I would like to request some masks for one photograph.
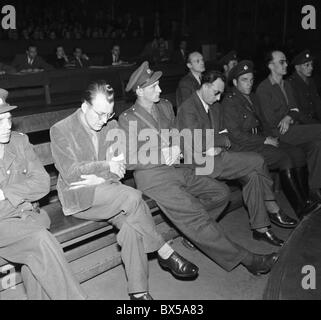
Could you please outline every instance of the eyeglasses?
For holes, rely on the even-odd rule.
[[[93,108],[91,108],[97,116],[98,116],[99,120],[104,120],[106,117],[106,121],[107,121],[114,117],[115,113],[114,111],[112,114],[106,113],[99,113]]]
[[[214,94],[216,97],[221,95],[224,93],[222,91],[216,90],[218,91],[214,91]]]
[[[288,63],[288,61],[286,60],[281,60],[277,62],[281,65],[289,64]]]

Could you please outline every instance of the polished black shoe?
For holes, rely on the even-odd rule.
[[[271,222],[276,225],[283,228],[294,228],[296,227],[298,222],[294,219],[285,214],[282,209],[278,209],[280,210],[276,213],[269,212],[269,217]]]
[[[264,233],[259,232],[255,230],[253,230],[253,237],[255,240],[259,240],[264,241],[270,244],[277,246],[283,246],[284,242],[284,241],[280,239],[270,230]]]
[[[255,275],[260,275],[267,274],[272,268],[278,259],[278,254],[276,253],[270,253],[272,254],[265,255],[253,254],[252,260],[251,263],[246,263],[242,262],[242,264],[246,267],[249,272]]]
[[[196,249],[196,248],[190,241],[185,238],[183,238],[181,242],[185,247],[192,251],[195,251]]]
[[[182,278],[193,278],[197,276],[199,268],[198,267],[181,256],[177,253],[175,252],[167,259],[162,259],[158,254],[158,259],[159,263],[162,268],[171,272],[175,277]]]
[[[134,295],[130,295],[130,300],[136,301],[139,300],[154,300],[150,294],[149,293],[145,293],[143,296],[139,297],[135,297]]]

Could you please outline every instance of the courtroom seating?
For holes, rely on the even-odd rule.
[[[121,263],[120,251],[116,239],[116,230],[105,221],[97,222],[78,219],[71,216],[64,216],[56,192],[57,172],[54,167],[51,153],[49,137],[49,128],[55,123],[66,117],[76,110],[74,108],[16,117],[13,118],[13,129],[28,134],[30,140],[34,145],[34,149],[51,177],[51,191],[48,196],[40,201],[41,208],[45,210],[49,215],[51,219],[51,225],[50,230],[61,244],[66,256],[67,261],[70,262],[73,271],[80,282],[84,282],[115,267]],[[178,236],[178,232],[167,220],[163,215],[155,202],[147,197],[144,197],[151,210],[158,229],[167,241]],[[233,187],[231,202],[226,212],[234,210],[242,205],[242,198],[240,189]],[[131,173],[129,171],[123,181],[127,186],[136,187]],[[24,291],[19,272],[19,266],[15,266],[18,271],[16,279],[20,292]],[[0,258],[0,272],[4,266],[8,266],[8,262]],[[0,296],[5,293],[2,287],[1,272],[0,273]]]

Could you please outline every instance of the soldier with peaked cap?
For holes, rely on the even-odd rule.
[[[121,153],[115,155],[113,133],[117,134],[115,138],[122,139],[121,131],[116,121],[112,120],[114,103],[114,90],[103,81],[90,84],[84,96],[81,107],[74,113],[56,124],[50,129],[51,147],[55,165],[59,172],[57,187],[59,197],[65,214],[87,220],[105,220],[118,229],[117,241],[121,248],[121,256],[124,264],[128,282],[128,290],[131,300],[153,300],[149,293],[148,276],[149,272],[147,254],[157,250],[159,264],[179,278],[196,278],[198,271],[197,266],[185,259],[172,249],[170,245],[166,243],[162,236],[158,233],[148,205],[143,199],[140,191],[122,184],[119,180],[123,178],[126,168]],[[148,82],[147,78],[142,80],[141,85]]]
[[[260,155],[254,152],[238,152],[230,151],[231,142],[223,127],[220,126],[220,106],[219,101],[224,89],[223,74],[217,71],[208,71],[203,75],[201,88],[182,104],[177,115],[177,122],[180,130],[188,129],[193,132],[200,130],[205,141],[206,134],[210,130],[214,130],[214,141],[213,146],[208,146],[204,144],[199,144],[196,136],[190,141],[189,145],[196,155],[198,150],[208,154],[213,153],[214,147],[214,170],[206,175],[211,179],[228,180],[237,180],[241,182],[243,198],[249,214],[250,225],[253,232],[253,237],[257,240],[262,240],[274,245],[279,246],[283,246],[283,241],[276,236],[271,228],[271,221],[282,227],[293,228],[296,226],[296,221],[285,214],[278,205],[271,188],[272,182],[263,159]],[[184,143],[184,156],[186,151],[186,143]],[[194,161],[196,171],[198,164]]]
[[[290,83],[284,78],[287,73],[287,68],[288,64],[284,53],[278,50],[273,50],[266,55],[266,65],[270,71],[270,75],[263,81],[259,85],[256,92],[260,102],[260,114],[264,119],[264,123],[267,130],[271,130],[274,136],[279,138],[283,142],[300,147],[304,150],[307,159],[308,169],[310,199],[311,198],[316,201],[321,202],[321,131],[321,124],[305,124],[302,120],[303,114],[296,100],[294,91]]]
[[[194,167],[182,166],[177,160],[180,156],[180,142],[175,139],[171,142],[163,139],[161,130],[166,129],[172,131],[175,127],[175,118],[171,102],[160,98],[161,89],[158,83],[162,73],[150,71],[148,63],[144,62],[130,77],[126,91],[132,90],[136,93],[137,99],[135,105],[120,115],[119,123],[126,133],[128,141],[127,168],[133,170],[137,188],[151,198],[155,200],[164,213],[179,230],[196,246],[204,253],[226,270],[230,271],[241,263],[251,272],[255,274],[268,273],[277,258],[277,254],[259,255],[250,252],[230,240],[215,221],[229,202],[229,189],[225,184],[204,175],[196,175]],[[136,134],[132,134],[132,125],[137,130]],[[145,139],[137,140],[137,136],[144,135]]]
[[[57,240],[47,230],[50,224],[49,218],[43,210],[39,212],[33,207],[32,203],[42,198],[49,192],[50,182],[49,176],[38,159],[26,135],[11,130],[12,123],[10,111],[16,108],[5,101],[9,93],[5,90],[0,89],[0,256],[11,263],[22,265],[21,274],[28,298],[32,300],[45,299],[61,300],[74,299],[85,299],[86,297],[65,259],[64,254]]]
[[[321,99],[318,92],[315,82],[312,76],[314,65],[313,67],[313,62],[314,58],[309,50],[304,50],[293,58],[292,64],[295,68],[293,74],[289,77],[289,81],[293,89],[294,95],[295,98],[302,114],[300,119],[302,123],[310,124],[313,123],[321,123]]]
[[[253,62],[244,60],[231,70],[230,77],[233,82],[234,87],[231,93],[226,96],[222,104],[222,108],[224,116],[224,127],[227,128],[232,145],[231,149],[234,151],[244,151],[257,152],[263,156],[268,167],[273,170],[278,168],[283,191],[297,215],[299,217],[312,209],[308,199],[308,187],[306,174],[302,167],[306,165],[305,155],[302,149],[280,141],[269,131],[264,132],[264,126],[262,125],[258,98],[252,91],[254,80]]]
[[[220,63],[222,66],[223,71],[227,82],[228,80],[230,71],[238,64],[238,60],[237,53],[235,50],[231,50],[233,51],[230,51],[224,56],[220,59]]]

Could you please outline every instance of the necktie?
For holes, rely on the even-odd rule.
[[[81,67],[83,67],[83,65],[80,58],[78,58],[78,61]]]

